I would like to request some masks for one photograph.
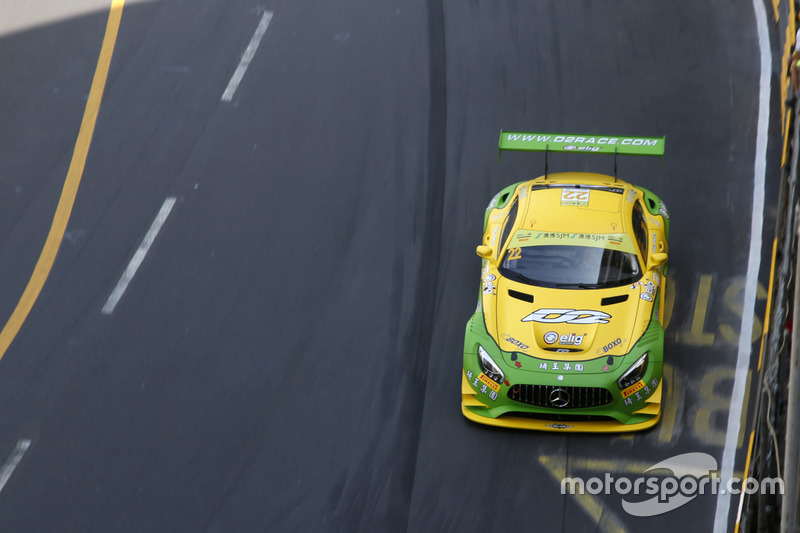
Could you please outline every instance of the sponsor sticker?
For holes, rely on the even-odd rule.
[[[575,427],[573,426],[567,425],[565,424],[555,423],[553,424],[547,424],[546,427],[554,429],[567,429]]]
[[[608,352],[617,346],[618,346],[623,343],[621,338],[617,338],[608,344],[602,347],[603,353],[607,353]]]
[[[486,294],[495,294],[496,288],[493,282],[485,282],[483,288],[483,293]]]
[[[577,189],[563,188],[561,195],[561,206],[588,206],[590,190],[586,189]]]
[[[573,370],[577,372],[584,372],[584,366],[582,363],[558,362],[554,362],[550,363],[546,362],[540,362],[539,365],[539,369],[544,370],[564,370],[569,371]]]
[[[640,380],[622,391],[621,393],[623,398],[627,398],[645,387],[644,382]]]
[[[564,345],[569,345],[580,346],[582,343],[586,334],[581,335],[577,335],[573,333],[568,334],[564,334],[559,337],[559,344]]]
[[[478,377],[482,383],[483,383],[495,392],[499,392],[500,388],[500,385],[490,378],[483,373],[481,373]]]
[[[528,349],[529,347],[530,346],[522,342],[507,334],[503,334],[502,337],[505,341],[523,350]]]
[[[604,312],[589,310],[559,309],[540,309],[520,319],[524,322],[555,323],[586,324],[604,324],[609,322],[612,316]]]

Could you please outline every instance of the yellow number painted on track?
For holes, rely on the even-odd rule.
[[[692,317],[691,327],[689,331],[682,331],[678,332],[678,341],[682,343],[697,346],[709,346],[713,344],[715,336],[714,333],[704,331],[713,277],[711,274],[703,274],[700,279]]]
[[[722,366],[708,368],[704,375],[699,389],[700,399],[697,411],[694,420],[694,431],[697,438],[706,443],[721,447],[725,445],[727,417],[730,407],[730,395],[726,393],[717,393],[718,384],[728,381],[733,381],[735,377],[735,368]],[[744,406],[748,404],[752,371],[748,371],[744,397],[742,401]],[[747,410],[743,409],[741,426],[737,447],[742,447]]]
[[[707,316],[720,316],[720,311],[709,312],[713,299],[713,290],[720,284],[715,282],[713,274],[701,274],[694,298],[691,323],[688,329],[684,329],[677,332],[676,339],[681,344],[704,347],[712,346],[717,338],[714,325],[707,325]],[[745,277],[733,277],[722,283],[725,288],[722,297],[725,311],[741,319],[744,313],[743,304],[743,294],[746,281]],[[722,322],[716,326],[716,330],[724,342],[732,346],[739,346],[739,326]],[[665,310],[665,325],[671,319],[674,308],[675,288],[671,291],[667,290]],[[762,321],[758,313],[754,313],[753,320],[752,342],[756,342],[760,338],[763,328]],[[766,300],[768,295],[766,288],[758,282],[756,297],[758,301]],[[676,284],[673,277],[668,287]]]
[[[724,296],[724,302],[727,309],[732,312],[741,319],[743,315],[743,294],[745,289],[746,277],[738,277],[733,279],[725,291]],[[739,330],[734,326],[727,324],[720,324],[719,331],[725,341],[734,346],[738,346],[739,338]],[[751,342],[755,342],[760,338],[763,328],[761,320],[756,313],[753,318],[753,326]],[[767,292],[764,286],[758,282],[756,296],[757,300],[765,300],[767,297]]]
[[[664,364],[663,371],[662,385],[664,389],[663,393],[665,400],[662,406],[663,411],[659,429],[658,440],[659,443],[670,443],[675,435],[678,406],[681,402],[681,394],[680,383],[677,377],[677,373],[672,365]]]

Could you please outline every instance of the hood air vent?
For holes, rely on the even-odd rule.
[[[533,295],[532,295],[509,289],[508,292],[509,296],[529,303],[533,303],[534,299]]]
[[[601,306],[606,306],[624,302],[628,300],[629,296],[627,293],[622,295],[614,296],[603,298],[601,301]]]

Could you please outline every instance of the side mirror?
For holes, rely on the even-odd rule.
[[[480,245],[476,247],[476,252],[478,256],[484,259],[489,259],[493,252],[492,246]]]
[[[657,253],[653,253],[650,257],[652,266],[657,266],[662,264],[666,262],[668,257],[668,254],[661,252]]]

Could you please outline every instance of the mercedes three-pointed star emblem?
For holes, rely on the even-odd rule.
[[[570,402],[570,395],[565,389],[561,388],[554,388],[549,397],[550,402],[554,407],[561,408],[566,407]]]

